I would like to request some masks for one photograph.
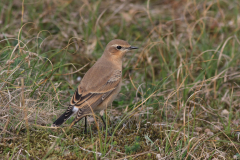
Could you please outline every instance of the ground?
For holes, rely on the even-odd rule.
[[[109,0],[105,1],[97,0],[60,0],[56,1],[46,0],[39,1],[21,0],[2,0],[0,6],[0,159],[7,159],[175,159],[240,159],[240,56],[239,52],[240,48],[239,32],[240,28],[240,4],[238,0],[226,1],[214,0],[150,0],[146,1],[130,0]],[[88,132],[84,133],[84,119],[71,129],[67,128],[73,119],[71,118],[59,128],[52,128],[51,124],[66,110],[72,94],[86,72],[102,54],[107,43],[111,40],[116,38],[125,40],[140,49],[125,55],[123,66],[123,80],[121,92],[109,108],[104,116],[107,121],[107,130],[103,126],[98,114],[88,117]]]

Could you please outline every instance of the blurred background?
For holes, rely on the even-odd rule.
[[[98,151],[102,153],[100,157],[111,158],[115,159],[120,158],[169,159],[173,158],[188,159],[200,159],[204,157],[211,159],[227,159],[240,158],[239,152],[240,118],[240,42],[239,38],[240,20],[240,1],[236,0],[227,1],[221,0],[114,0],[40,0],[36,1],[28,0],[1,0],[0,5],[0,121],[0,153],[5,158],[41,158],[45,157],[79,159],[99,158]],[[109,140],[99,142],[94,138],[101,139],[98,134],[90,135],[83,134],[82,121],[75,130],[69,133],[74,137],[85,137],[85,141],[79,139],[74,143],[67,140],[50,152],[51,143],[56,140],[50,136],[58,136],[59,132],[54,132],[47,127],[64,111],[69,103],[70,97],[86,72],[102,54],[106,45],[113,39],[122,39],[139,48],[137,51],[127,54],[124,59],[123,70],[123,82],[121,92],[108,111],[108,115],[117,134]],[[16,137],[22,137],[20,141],[15,141]],[[92,127],[95,132],[94,123],[92,119]],[[82,150],[78,145],[90,151]]]

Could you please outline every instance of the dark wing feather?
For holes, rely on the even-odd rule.
[[[73,107],[75,106],[69,106],[67,110],[56,120],[53,124],[54,127],[59,126],[67,120],[73,113]]]

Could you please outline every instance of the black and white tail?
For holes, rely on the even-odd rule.
[[[69,117],[70,119],[70,117],[74,112],[75,114],[74,106],[69,106],[67,110],[65,111],[67,112],[65,112],[54,122],[52,126],[55,127],[59,126],[65,122]]]

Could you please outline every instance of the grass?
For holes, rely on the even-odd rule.
[[[7,159],[174,159],[240,159],[240,153],[240,99],[240,57],[239,50],[240,44],[239,35],[240,21],[239,14],[240,4],[237,0],[225,1],[184,0],[180,1],[99,1],[52,1],[46,0],[35,2],[27,0],[21,1],[5,0],[0,2],[0,159]],[[84,119],[71,129],[66,129],[72,119],[68,120],[61,128],[55,129],[50,127],[53,122],[66,108],[72,95],[84,74],[101,55],[107,43],[116,38],[127,40],[131,44],[140,48],[136,52],[126,54],[123,65],[123,79],[122,89],[118,97],[108,109],[105,117],[108,123],[107,130],[112,131],[112,136],[108,135],[97,115],[89,118],[88,134],[84,134]]]

